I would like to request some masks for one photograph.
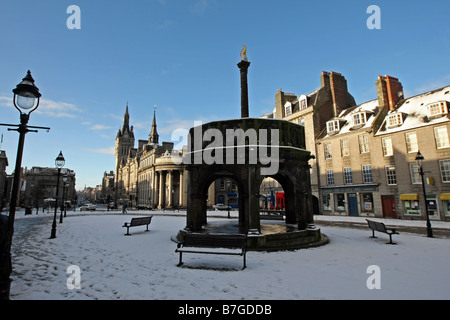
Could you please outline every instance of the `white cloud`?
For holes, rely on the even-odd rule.
[[[95,124],[97,125],[92,125],[94,126],[90,127],[90,129],[96,131],[105,130],[112,129],[110,128],[112,127],[99,124]]]
[[[58,102],[46,99],[41,99],[39,108],[34,112],[41,114],[52,117],[61,118],[76,118],[78,113],[83,111],[73,104],[64,102]]]
[[[75,105],[70,103],[64,102],[59,102],[47,99],[41,99],[39,106],[34,112],[35,113],[42,114],[50,117],[61,118],[75,118],[79,115],[77,114],[83,111]],[[5,96],[0,96],[0,106],[7,106],[5,107],[13,106],[13,98]]]
[[[113,146],[108,148],[91,149],[87,149],[87,151],[96,153],[105,154],[114,155],[115,153],[115,147]]]

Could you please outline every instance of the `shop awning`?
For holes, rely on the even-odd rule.
[[[418,194],[400,194],[400,200],[419,200]]]
[[[450,200],[450,193],[444,193],[440,195],[440,199],[443,200]]]

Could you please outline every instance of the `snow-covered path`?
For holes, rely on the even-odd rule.
[[[450,239],[438,238],[429,239],[422,235],[403,233],[393,238],[397,245],[387,245],[388,236],[382,234],[376,239],[370,239],[370,230],[364,230],[326,226],[320,228],[330,239],[330,243],[325,246],[309,249],[268,253],[262,252],[247,252],[247,269],[241,271],[242,257],[232,256],[187,254],[184,258],[186,267],[177,267],[178,256],[175,252],[176,245],[170,238],[185,226],[185,217],[154,215],[149,232],[144,232],[145,227],[131,229],[132,237],[124,236],[123,222],[130,222],[131,216],[98,214],[78,216],[74,214],[67,217],[62,224],[58,224],[56,239],[49,240],[52,220],[49,214],[16,219],[13,246],[13,269],[11,291],[11,299],[171,299],[191,300],[216,299],[232,300],[239,299],[264,300],[317,299],[450,299],[450,278],[448,274],[450,263]],[[369,290],[366,283],[371,274],[366,271],[370,265],[379,265],[381,289]],[[80,268],[80,289],[69,289],[66,282],[73,273],[67,273],[67,268],[73,264]]]

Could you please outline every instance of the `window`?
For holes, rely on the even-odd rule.
[[[335,133],[339,131],[340,130],[339,121],[337,120],[327,121],[327,132],[330,133]]]
[[[408,153],[414,153],[418,152],[418,144],[416,132],[408,132],[410,133],[405,133],[406,142],[407,150]]]
[[[287,102],[285,105],[285,116],[291,115],[292,113],[292,106],[290,102]]]
[[[446,101],[442,101],[440,102],[434,103],[427,105],[428,118],[429,117],[437,117],[442,116],[448,113],[447,103]]]
[[[445,148],[450,147],[449,139],[448,136],[447,127],[445,126],[441,126],[439,127],[435,127],[434,129],[436,145],[437,149]]]
[[[395,166],[388,166],[385,168],[386,174],[387,185],[395,185],[397,184],[396,175],[396,171]]]
[[[364,112],[360,112],[358,113],[353,115],[353,126],[356,126],[361,125],[366,123],[366,113]]]
[[[349,156],[350,154],[349,142],[348,139],[341,139],[341,153],[342,157]]]
[[[331,143],[324,143],[324,149],[325,155],[325,159],[330,159],[332,158],[331,149]]]
[[[383,154],[385,157],[388,156],[393,156],[393,149],[391,137],[386,137],[382,139],[382,142]]]
[[[362,211],[367,213],[369,212],[373,212],[374,208],[373,197],[373,193],[362,193],[361,195]]]
[[[373,182],[373,178],[371,165],[364,165],[362,166],[363,178],[363,183],[371,183]]]
[[[403,124],[403,118],[401,113],[398,113],[390,115],[387,118],[387,127],[389,128],[399,126],[402,124]]]
[[[331,198],[330,194],[325,194],[322,196],[323,210],[326,211],[331,211]]]
[[[352,176],[352,172],[350,167],[346,167],[345,169],[344,167],[344,183],[347,184],[351,184],[353,183]]]
[[[421,177],[419,173],[419,167],[417,163],[410,163],[410,169],[411,183],[414,184],[421,184]]]
[[[335,193],[336,205],[336,210],[339,211],[345,211],[345,194],[343,193],[337,193],[336,195]]]
[[[327,185],[331,186],[334,185],[335,181],[334,183],[334,171],[332,170],[327,170]]]
[[[299,101],[299,110],[302,110],[307,108],[307,97],[305,95],[301,95],[303,96],[300,96]]]
[[[368,139],[368,135],[366,134],[362,135],[361,135],[357,138],[359,138],[359,143],[360,153],[368,153],[369,151]]]
[[[419,201],[417,200],[404,200],[403,202],[404,204],[405,214],[409,215],[410,214],[420,215],[421,211],[420,210]]]
[[[448,160],[440,160],[439,162],[440,170],[441,174],[442,182],[450,182],[450,160],[446,159]]]

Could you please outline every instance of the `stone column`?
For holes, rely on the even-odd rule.
[[[179,207],[182,207],[183,203],[183,196],[184,192],[183,183],[183,172],[184,171],[180,170],[179,175]]]
[[[256,174],[256,170],[255,166],[249,166],[248,171],[248,193],[249,191],[248,200],[249,222],[248,235],[256,235],[260,234],[260,222],[258,201],[259,187],[257,184]]]
[[[247,79],[248,69],[250,65],[250,62],[242,60],[238,65],[239,69],[240,69],[241,87],[241,117],[244,118],[248,118],[249,116],[249,112],[248,91],[248,83]]]
[[[168,189],[169,187],[168,202],[168,207],[173,208],[173,179],[172,170],[169,170],[168,173],[169,184]]]
[[[158,204],[158,208],[161,209],[163,208],[163,201],[164,183],[163,185],[164,176],[163,171],[159,171],[159,189]]]

